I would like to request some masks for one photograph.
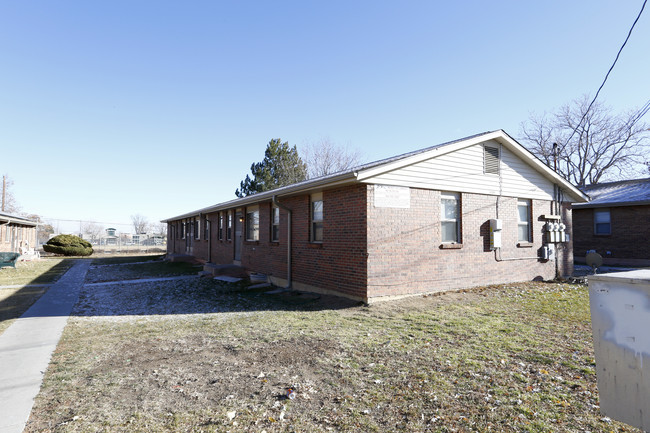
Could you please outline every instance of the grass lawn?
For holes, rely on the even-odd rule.
[[[589,431],[593,432],[638,431],[603,417],[599,412],[589,313],[588,291],[585,286],[547,283],[521,283],[366,306],[355,305],[330,297],[275,295],[226,286],[214,280],[192,279],[154,283],[102,285],[85,287],[48,369],[25,432],[216,432],[227,431],[276,432],[509,431],[514,432]],[[295,388],[295,399],[286,398],[288,387]]]
[[[7,267],[0,269],[0,334],[6,330],[14,320],[22,315],[49,287],[53,283],[71,267],[73,262],[69,260],[57,258],[48,258],[34,261],[18,262],[16,269]]]

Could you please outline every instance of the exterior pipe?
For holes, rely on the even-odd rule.
[[[506,258],[502,258],[501,255],[501,250],[502,249],[499,248],[495,249],[495,259],[497,262],[506,261],[528,260],[537,260],[541,258],[536,256],[534,257],[524,257]]]
[[[272,195],[272,202],[277,206],[287,211],[288,216],[287,217],[287,284],[286,289],[292,289],[292,262],[291,258],[292,248],[292,240],[291,236],[292,228],[292,211],[287,207],[281,203],[277,199],[277,195]]]

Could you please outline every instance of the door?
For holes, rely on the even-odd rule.
[[[235,222],[234,220],[235,228],[235,234],[234,257],[234,261],[241,261],[241,253],[243,237],[243,218],[242,209],[237,209],[235,215]]]

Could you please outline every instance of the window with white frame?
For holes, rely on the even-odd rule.
[[[273,206],[271,209],[271,242],[278,242],[279,240],[280,211],[279,207]]]
[[[184,222],[182,222],[181,231],[181,239],[185,239],[186,238],[187,228],[187,224],[184,220]]]
[[[310,234],[311,238],[311,242],[315,242],[318,243],[323,241],[323,222],[324,218],[323,199],[322,193],[317,193],[311,195],[311,206],[310,213],[311,227]]]
[[[200,221],[197,217],[194,221],[194,235],[195,239],[200,239]]]
[[[460,243],[460,195],[457,193],[452,193],[446,192],[441,194],[441,237],[443,243]]]
[[[223,240],[223,235],[224,221],[224,217],[223,213],[220,212],[219,214],[218,227],[218,240]]]
[[[205,216],[203,221],[204,235],[204,240],[209,240],[210,230],[210,222],[207,217],[208,216]]]
[[[228,211],[227,224],[227,239],[228,241],[232,240],[232,236],[233,218],[232,211]]]
[[[518,219],[518,241],[527,243],[532,242],[531,237],[531,204],[530,200],[519,199],[517,203]]]
[[[259,241],[259,208],[256,206],[254,207],[247,208],[246,213],[246,241]]]
[[[594,233],[597,235],[607,235],[611,234],[611,217],[609,209],[594,209]]]

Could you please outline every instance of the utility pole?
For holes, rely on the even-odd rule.
[[[6,177],[7,176],[3,175],[2,195],[2,200],[1,211],[4,212],[5,210],[6,191]]]

